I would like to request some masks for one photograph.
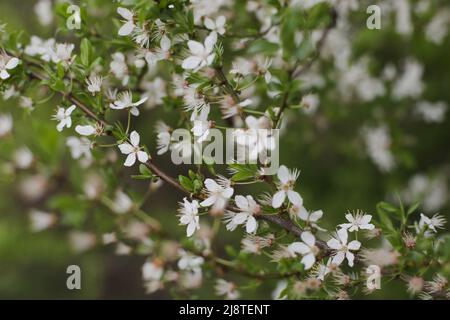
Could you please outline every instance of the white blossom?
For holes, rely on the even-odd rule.
[[[200,229],[199,219],[198,212],[199,205],[197,200],[193,200],[192,202],[189,202],[186,197],[182,200],[185,202],[179,204],[182,206],[179,210],[180,214],[180,225],[187,225],[186,233],[187,237],[191,237],[195,231]]]
[[[138,116],[140,112],[138,108],[137,107],[141,105],[148,99],[147,97],[143,97],[143,98],[136,102],[132,102],[132,95],[131,91],[125,91],[118,94],[117,97],[116,101],[115,101],[109,105],[111,109],[121,110],[124,109],[130,109],[130,113],[135,116]]]
[[[212,206],[212,212],[217,213],[223,211],[227,203],[229,198],[233,195],[234,189],[230,187],[225,188],[220,185],[214,180],[208,178],[204,182],[205,186],[207,190],[207,198],[200,203],[201,206],[206,207]]]
[[[3,80],[9,79],[10,75],[8,71],[13,69],[16,68],[20,61],[19,59],[15,57],[11,57],[4,53],[0,53],[0,78]]]
[[[223,279],[217,279],[216,282],[215,288],[216,294],[220,296],[224,296],[228,300],[235,300],[239,298],[240,294],[235,284],[231,282],[229,282]]]
[[[125,193],[121,190],[118,190],[115,192],[115,196],[112,202],[111,206],[111,210],[118,214],[123,214],[129,212],[133,207],[133,200]]]
[[[214,20],[207,17],[205,18],[204,23],[205,27],[210,30],[219,34],[222,35],[225,33],[225,28],[226,20],[225,16],[221,15]]]
[[[436,214],[430,218],[431,217],[428,217],[422,213],[421,212],[419,224],[419,230],[423,230],[425,226],[430,230],[437,234],[437,229],[442,229],[446,222],[446,221],[445,217],[438,214]]]
[[[327,243],[328,247],[336,251],[332,259],[332,263],[336,265],[340,265],[346,257],[350,267],[352,267],[354,263],[354,254],[350,251],[356,251],[360,249],[361,244],[358,240],[354,240],[348,243],[348,234],[347,229],[341,229],[336,232],[336,237],[331,239]]]
[[[13,127],[13,119],[11,115],[9,114],[0,114],[0,138],[5,136],[8,135],[11,131]]]
[[[182,63],[182,67],[185,69],[192,69],[197,70],[205,66],[211,65],[215,58],[214,47],[217,40],[217,34],[213,32],[208,36],[204,39],[204,44],[193,40],[188,40],[188,45],[191,55],[186,58]]]
[[[296,170],[290,171],[283,165],[279,167],[277,174],[278,180],[279,178],[278,190],[273,197],[272,201],[272,205],[275,209],[281,207],[287,196],[289,200],[293,205],[298,206],[302,206],[303,200],[299,193],[293,190],[297,177],[298,179],[299,172]]]
[[[52,119],[59,122],[57,125],[57,129],[60,133],[64,128],[65,127],[70,128],[72,125],[71,113],[75,110],[76,106],[74,105],[73,105],[65,109],[61,107],[57,108],[57,113],[54,115]]]
[[[239,225],[245,224],[247,234],[248,233],[252,233],[256,232],[258,225],[254,215],[258,215],[261,209],[258,203],[250,195],[245,197],[238,194],[235,198],[235,202],[240,211],[240,212],[236,214],[232,220],[232,224]]]
[[[130,135],[130,143],[126,142],[121,144],[118,146],[122,154],[128,155],[127,156],[124,166],[132,166],[137,160],[142,163],[146,163],[149,158],[148,154],[144,151],[142,151],[139,145],[140,139],[139,135],[136,131],[132,131]]]
[[[34,232],[39,232],[47,229],[53,225],[56,221],[56,217],[54,214],[46,212],[40,210],[32,209],[29,213],[29,218],[31,226],[31,230]]]
[[[315,245],[315,238],[313,234],[307,231],[303,231],[301,235],[302,242],[294,242],[289,245],[288,248],[291,252],[299,254],[303,256],[301,262],[305,266],[305,270],[309,270],[314,264],[316,260],[315,257],[318,252],[318,249]]]
[[[102,81],[103,83],[103,77],[94,75],[92,73],[86,81],[88,91],[94,95],[96,93],[101,91]]]
[[[346,214],[345,217],[349,222],[350,223],[344,223],[339,225],[339,227],[346,229],[350,232],[362,230],[372,230],[376,227],[374,225],[370,223],[372,216],[367,214],[363,214],[363,213],[359,211],[354,214],[349,214],[351,213]]]

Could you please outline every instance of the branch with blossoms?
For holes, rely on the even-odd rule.
[[[309,108],[308,97],[301,89],[302,76],[320,62],[329,35],[347,15],[326,4],[309,7],[295,3],[247,3],[247,12],[256,11],[257,28],[241,34],[240,21],[233,22],[233,14],[244,5],[239,1],[218,1],[214,3],[200,1],[136,2],[130,6],[111,4],[103,22],[83,13],[86,20],[80,30],[64,30],[62,40],[29,37],[17,32],[2,32],[2,52],[0,56],[0,74],[3,96],[22,95],[21,105],[30,114],[41,112],[41,107],[58,99],[59,105],[50,120],[57,122],[54,130],[63,134],[71,132],[65,144],[76,163],[92,175],[84,177],[83,200],[88,209],[99,207],[112,214],[111,232],[102,233],[102,243],[116,246],[116,253],[144,255],[146,260],[142,267],[143,284],[148,294],[167,289],[176,297],[201,288],[208,278],[213,279],[216,295],[235,300],[275,279],[280,280],[274,298],[302,299],[306,298],[345,299],[373,293],[399,281],[411,295],[426,299],[449,298],[447,246],[449,237],[438,235],[446,222],[445,216],[418,214],[419,203],[405,206],[399,197],[396,205],[381,201],[371,214],[358,210],[346,212],[337,224],[330,224],[322,210],[309,210],[297,186],[301,171],[282,165],[272,174],[268,173],[273,159],[263,156],[277,150],[274,130],[282,129],[289,111]],[[258,162],[244,163],[234,161],[222,165],[203,155],[199,164],[176,167],[183,172],[175,179],[172,166],[157,164],[167,162],[163,154],[179,154],[183,160],[197,155],[198,150],[212,140],[213,130],[233,130],[238,151]],[[165,183],[175,190],[179,205],[178,212],[166,213],[166,218],[177,222],[183,235],[164,228],[164,223],[143,208],[150,197]],[[40,231],[64,221],[65,207],[78,205],[66,199],[48,202],[61,214],[46,213],[44,209],[31,211],[30,217]],[[137,200],[130,195],[124,182],[116,181],[105,184],[99,176],[130,176],[134,179],[149,182],[148,190]],[[161,116],[161,111],[173,125],[169,125],[158,118],[155,126],[154,147],[146,144],[148,136],[142,134],[149,121]],[[12,117],[0,115],[0,137],[12,138]],[[239,233],[241,247],[225,244],[221,236],[226,232]],[[86,233],[78,232],[74,243],[97,243]],[[178,127],[192,134],[187,142],[173,137]],[[55,10],[64,16],[67,4],[57,4]],[[64,188],[76,193],[77,186],[68,185]],[[273,12],[273,18],[267,20],[267,12]],[[320,36],[314,41],[315,31],[320,31]],[[35,97],[24,99],[32,91]],[[377,242],[382,246],[370,247]]]

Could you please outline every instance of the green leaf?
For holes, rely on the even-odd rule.
[[[187,191],[192,192],[194,191],[194,187],[193,183],[189,178],[182,175],[178,175],[180,176],[178,178],[180,183]]]
[[[89,67],[92,55],[92,46],[90,42],[87,38],[85,38],[81,41],[80,48],[81,54],[80,59],[81,57],[81,62],[85,67]]]

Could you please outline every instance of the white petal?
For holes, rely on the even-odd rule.
[[[135,131],[133,131],[132,133],[131,131],[130,137],[130,141],[132,145],[136,147],[137,146],[139,146],[140,138],[139,134]]]
[[[342,246],[340,242],[337,239],[334,238],[330,239],[327,243],[328,247],[335,250],[339,250]]]
[[[233,223],[238,225],[242,224],[246,221],[249,216],[247,213],[243,212],[236,214],[232,220]]]
[[[5,69],[13,69],[18,65],[19,61],[19,59],[14,57],[12,58],[8,61],[8,62],[5,67],[7,68]]]
[[[306,255],[302,258],[301,263],[303,263],[305,267],[305,270],[309,270],[314,264],[315,262],[315,258],[314,254],[311,253]]]
[[[351,267],[353,267],[354,263],[354,254],[349,251],[346,252],[346,257],[348,261],[348,265]]]
[[[134,148],[133,147],[133,146],[128,143],[124,143],[119,145],[118,146],[122,154],[128,154],[132,153]]]
[[[204,47],[201,43],[196,41],[190,40],[187,44],[191,53],[194,55],[202,55],[204,51]]]
[[[136,159],[136,155],[135,153],[132,153],[128,154],[128,155],[124,164],[124,166],[130,167],[131,166],[135,163]]]
[[[95,127],[94,127],[90,125],[81,126],[83,125],[78,125],[75,127],[75,131],[81,135],[88,136],[94,134],[96,131]]]
[[[215,23],[217,27],[223,27],[225,25],[226,21],[226,20],[225,16],[221,15],[222,16],[217,17],[216,22],[217,23]]]
[[[228,188],[226,188],[221,194],[223,197],[229,199],[233,195],[234,191],[234,189],[230,187]]]
[[[273,196],[272,203],[272,207],[277,208],[281,207],[285,199],[286,195],[284,191],[280,190]]]
[[[122,36],[126,36],[130,34],[131,34],[134,29],[135,25],[134,25],[133,21],[128,21],[119,29],[118,34],[118,35]]]
[[[293,205],[299,206],[303,205],[303,200],[299,193],[296,192],[291,190],[288,190],[287,193],[289,200]]]
[[[146,100],[147,102],[148,97],[144,97],[142,98],[138,101],[132,104],[132,106],[136,106],[135,107],[140,105],[144,103]]]
[[[140,112],[138,108],[136,107],[131,107],[130,110],[131,115],[135,116],[139,116]]]
[[[215,192],[219,191],[222,188],[212,179],[209,178],[204,181],[205,186],[208,191]]]
[[[65,114],[66,116],[70,116],[73,111],[74,111],[76,107],[77,106],[73,105],[71,106],[65,110]]]
[[[347,245],[348,237],[348,233],[346,229],[339,229],[337,232],[338,235],[340,240],[341,240],[341,243],[345,245],[346,243]]]
[[[298,253],[303,255],[308,253],[311,251],[309,247],[305,244],[301,242],[294,242],[288,246],[288,250],[292,251],[290,252]]]
[[[353,222],[354,220],[354,218],[352,214],[346,214],[345,217],[349,222]]]
[[[214,21],[211,19],[207,17],[206,16],[204,23],[205,27],[209,29],[210,30],[214,30],[216,26],[215,25]]]
[[[188,238],[189,237],[193,235],[196,229],[196,225],[195,221],[191,221],[188,225],[186,230],[186,234]]]
[[[301,206],[298,210],[297,214],[299,218],[305,221],[307,221],[309,217],[310,219],[308,212],[305,207]]]
[[[128,20],[132,20],[133,18],[133,13],[128,9],[122,7],[118,7],[117,9],[117,13],[123,17],[124,19]]]
[[[301,238],[305,244],[306,242],[306,244],[311,247],[315,245],[315,238],[313,234],[307,231],[306,231],[301,234]]]
[[[212,52],[214,46],[217,41],[217,34],[214,32],[213,32],[208,36],[206,37],[205,42],[205,48],[208,52]]]
[[[340,251],[333,257],[332,262],[332,264],[339,265],[344,261],[345,257],[345,253],[341,251]]]
[[[146,163],[148,161],[149,157],[147,153],[143,151],[138,151],[137,153],[137,157],[140,162],[142,163]]]
[[[348,249],[351,250],[355,250],[355,251],[360,249],[361,243],[359,241],[355,240],[351,241],[348,245]]]
[[[1,70],[0,74],[0,78],[3,80],[7,79],[10,76],[8,72],[4,69],[5,70]]]
[[[289,179],[289,171],[286,166],[283,165],[279,167],[277,174],[279,180],[283,183],[287,183]]]
[[[235,200],[236,205],[241,209],[244,210],[248,210],[248,202],[246,198],[244,196],[240,195],[236,195]]]
[[[171,42],[169,38],[165,35],[161,38],[160,45],[161,49],[165,51],[169,51],[169,50],[171,46]]]
[[[208,197],[208,198],[201,202],[200,205],[204,207],[208,207],[212,205],[216,202],[216,197]]]
[[[318,210],[316,211],[315,211],[310,214],[309,221],[313,222],[317,222],[323,215],[323,211],[322,210]]]
[[[195,56],[191,56],[182,61],[182,68],[185,69],[194,69],[198,67],[201,62],[201,60],[199,57]]]
[[[246,232],[249,233],[254,233],[256,231],[257,227],[257,223],[256,219],[252,216],[249,216],[246,225]]]

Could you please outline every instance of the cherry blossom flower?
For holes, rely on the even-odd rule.
[[[183,69],[192,69],[197,70],[205,66],[211,65],[215,58],[214,47],[217,40],[217,34],[213,32],[209,36],[205,37],[204,44],[193,40],[188,40],[188,45],[191,55],[185,59],[182,63]]]
[[[139,145],[140,139],[139,135],[136,131],[132,131],[130,135],[130,143],[123,143],[118,146],[122,154],[126,154],[127,156],[124,166],[131,167],[136,161],[136,157],[139,162],[143,163],[147,162],[149,158],[148,154],[144,151],[142,151]]]
[[[354,260],[354,254],[350,251],[356,251],[360,249],[361,244],[358,240],[354,240],[347,244],[348,238],[348,234],[347,229],[341,229],[337,231],[336,238],[333,238],[328,241],[327,244],[331,249],[336,250],[336,252],[332,259],[333,264],[339,265],[343,262],[345,258],[347,258],[348,264],[352,268]]]
[[[140,114],[139,110],[137,107],[143,104],[143,103],[149,98],[145,97],[136,102],[132,102],[132,96],[131,91],[126,91],[119,93],[117,96],[117,100],[112,103],[110,103],[110,108],[113,109],[120,110],[129,108],[132,115],[137,116]]]
[[[258,203],[250,195],[246,197],[239,195],[235,196],[235,202],[237,206],[241,212],[237,213],[232,220],[232,224],[238,225],[245,224],[247,233],[252,233],[256,232],[258,225],[254,215],[257,215],[261,209]]]
[[[437,229],[442,229],[446,222],[446,221],[445,217],[441,216],[442,215],[436,214],[430,218],[425,215],[421,212],[419,224],[419,230],[423,230],[425,226],[430,230],[437,234]]]
[[[103,83],[103,77],[101,77],[91,74],[87,80],[86,81],[88,91],[94,95],[96,93],[101,91],[102,81]]]
[[[180,258],[177,264],[179,269],[181,270],[194,271],[198,270],[201,271],[201,266],[202,266],[204,262],[204,258],[200,256],[197,256],[193,254],[182,249],[178,250],[178,254]]]
[[[170,127],[167,126],[164,122],[160,121],[158,121],[155,128],[155,132],[157,133],[157,155],[161,155],[165,153],[169,150],[171,140]]]
[[[13,156],[13,160],[16,167],[20,169],[25,169],[29,168],[32,164],[34,159],[33,153],[26,147],[21,147],[14,152]]]
[[[184,203],[180,203],[181,207],[182,206],[179,210],[180,214],[180,225],[187,225],[186,233],[187,237],[191,237],[195,231],[200,229],[199,219],[198,212],[199,205],[197,200],[194,200],[190,203],[185,196],[184,200]]]
[[[25,52],[27,55],[34,56],[39,56],[42,60],[47,62],[51,61],[54,45],[55,47],[55,39],[51,38],[46,40],[42,40],[42,39],[36,36],[32,36],[30,44],[25,47]]]
[[[66,144],[70,149],[71,154],[74,159],[79,159],[82,157],[87,158],[85,159],[90,160],[92,157],[91,151],[92,145],[91,141],[85,137],[78,138],[76,137],[72,137],[72,136],[67,138],[66,143]]]
[[[75,131],[81,135],[85,136],[89,136],[94,135],[98,136],[102,135],[104,130],[104,126],[99,123],[94,124],[96,125],[78,125],[75,127]]]
[[[305,270],[309,270],[313,266],[315,262],[315,257],[319,250],[315,245],[315,238],[313,234],[307,231],[303,231],[301,235],[302,242],[293,242],[288,246],[288,250],[292,251],[293,253],[297,253],[303,255],[301,262],[305,266]]]
[[[57,113],[53,116],[53,120],[58,121],[60,122],[57,125],[57,129],[60,133],[64,128],[65,127],[70,128],[72,124],[71,114],[75,109],[76,107],[77,106],[73,105],[65,109],[61,107],[57,108]]]
[[[193,122],[193,128],[190,130],[192,131],[194,136],[197,137],[197,143],[201,143],[207,139],[209,135],[210,131],[210,124],[208,120],[207,119],[210,111],[210,107],[209,105],[205,105],[201,110],[199,115],[194,109],[194,111],[191,117],[191,121]]]
[[[118,79],[122,81],[122,85],[126,86],[129,80],[128,68],[124,54],[120,52],[117,52],[112,55],[112,60],[110,63],[110,70],[113,75]]]
[[[8,71],[14,69],[18,65],[20,61],[19,59],[15,57],[11,57],[4,53],[0,53],[0,78],[3,80],[9,79],[10,75]]]
[[[129,212],[133,207],[133,200],[125,193],[121,190],[116,190],[114,199],[113,200],[111,204],[111,210],[118,214],[123,214]]]
[[[74,48],[74,44],[62,43],[57,43],[54,48],[52,48],[51,56],[51,60],[55,63],[61,63],[65,66],[67,67],[72,61],[72,52]]]
[[[200,203],[201,206],[206,207],[212,206],[212,212],[215,213],[223,212],[224,209],[227,203],[229,198],[233,195],[234,189],[230,187],[225,188],[221,186],[214,180],[207,178],[204,183],[207,190],[208,197]]]
[[[349,213],[345,215],[345,218],[350,222],[348,223],[340,224],[339,227],[346,229],[350,232],[357,231],[359,231],[359,229],[366,230],[371,230],[375,228],[376,227],[372,224],[368,222],[370,222],[372,217],[371,215],[363,214],[363,213],[359,211],[353,214],[353,215]]]
[[[24,109],[31,111],[34,110],[33,101],[30,97],[22,96],[19,99],[19,106]]]
[[[275,209],[281,207],[287,196],[290,202],[294,205],[298,206],[302,206],[303,200],[299,193],[293,190],[295,182],[298,177],[299,173],[297,170],[289,171],[283,164],[278,170],[277,175],[279,182],[278,187],[279,191],[274,194],[272,201],[272,205]]]
[[[206,28],[221,35],[223,35],[225,32],[225,28],[226,20],[225,16],[221,15],[214,20],[207,17],[205,17],[204,24]]]
[[[125,20],[122,22],[125,22],[121,27],[118,32],[118,35],[122,36],[126,36],[131,34],[133,31],[135,27],[134,20],[134,13],[131,11],[127,9],[122,7],[117,7],[117,13]]]
[[[53,225],[56,221],[57,220],[55,215],[51,213],[45,212],[40,210],[32,209],[29,214],[29,218],[31,226],[31,230],[34,232],[39,232],[47,229]]]
[[[235,284],[231,282],[229,282],[223,279],[218,279],[215,286],[216,294],[220,296],[224,296],[228,300],[235,300],[239,298],[240,294]]]
[[[170,51],[171,45],[171,40],[165,35],[163,35],[160,42],[160,49],[154,49],[148,50],[145,54],[145,59],[148,64],[149,68],[151,68],[155,66],[158,61],[165,60],[169,59],[171,55]]]

